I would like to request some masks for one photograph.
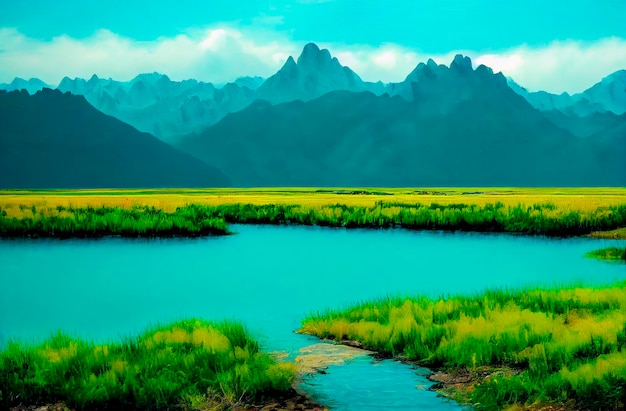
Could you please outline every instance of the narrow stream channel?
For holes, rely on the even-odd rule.
[[[0,240],[0,346],[7,337],[36,342],[60,328],[78,336],[99,340],[107,340],[135,333],[152,324],[192,316],[218,320],[226,318],[241,320],[261,341],[264,349],[297,355],[301,348],[320,341],[293,333],[304,316],[313,311],[339,307],[390,294],[424,294],[435,296],[448,294],[478,292],[487,288],[577,283],[596,284],[626,279],[626,266],[601,262],[583,257],[587,251],[626,242],[584,239],[555,239],[462,233],[414,232],[402,230],[350,230],[304,227],[232,226],[239,234],[227,237],[196,239],[134,240],[114,238],[95,240]],[[327,373],[306,378],[302,388],[333,410],[429,409],[449,410],[461,407],[428,390],[427,370],[414,368],[392,360],[376,361],[369,357],[362,357],[329,368]]]

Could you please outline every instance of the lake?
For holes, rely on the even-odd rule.
[[[148,325],[188,317],[240,320],[257,336],[266,350],[286,351],[295,356],[301,347],[317,342],[315,338],[294,334],[302,318],[311,312],[340,307],[385,295],[408,294],[440,295],[479,292],[487,288],[568,284],[574,282],[597,284],[626,279],[626,265],[607,263],[583,257],[586,252],[603,247],[625,245],[625,241],[581,239],[555,239],[497,234],[418,232],[403,230],[352,230],[311,227],[235,226],[231,229],[239,233],[233,236],[193,239],[132,239],[110,238],[95,240],[0,240],[0,345],[9,338],[36,342],[59,329],[81,337],[104,341],[129,335],[145,329]],[[327,374],[306,378],[302,388],[334,410],[427,409],[445,410],[460,409],[457,405],[425,389],[430,385],[424,371],[391,360],[379,361],[366,357],[353,360],[346,365],[329,367]]]

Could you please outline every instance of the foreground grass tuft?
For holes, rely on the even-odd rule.
[[[534,289],[519,291],[489,291],[480,295],[433,299],[423,297],[407,298],[388,298],[366,303],[341,311],[330,311],[308,317],[303,322],[301,332],[323,338],[357,341],[366,348],[387,356],[399,357],[441,370],[451,376],[460,374],[474,376],[447,393],[456,399],[473,405],[478,409],[494,410],[514,406],[522,407],[540,404],[562,405],[569,401],[577,409],[620,409],[626,406],[626,282],[607,287],[590,288],[576,287],[544,290]]]
[[[154,328],[137,337],[120,343],[97,345],[59,333],[37,346],[10,343],[0,354],[0,408],[4,409],[26,403],[30,405],[63,402],[72,408],[83,410],[100,410],[105,409],[134,410],[194,409],[198,407],[220,410],[251,401],[261,401],[290,391],[295,374],[295,366],[288,363],[277,363],[267,354],[260,352],[258,345],[238,322],[211,323],[200,320],[189,320]]]

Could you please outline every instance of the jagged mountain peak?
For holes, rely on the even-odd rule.
[[[30,78],[27,80],[23,78],[19,77],[15,77],[11,82],[10,84],[13,85],[23,84],[40,85],[45,85],[46,83],[41,80],[37,78]]]
[[[283,66],[283,68],[286,68],[293,67],[297,66],[297,64],[292,56],[289,56],[287,60]]]
[[[326,66],[341,66],[338,60],[332,57],[328,49],[321,49],[314,43],[308,43],[304,48],[297,61],[297,65],[304,70],[316,70]]]
[[[263,98],[274,103],[298,100],[307,100],[318,97],[328,92],[338,90],[363,91],[365,87],[361,78],[348,67],[342,66],[338,59],[332,56],[327,49],[321,49],[314,43],[307,43],[296,61],[290,56],[280,70],[275,74],[267,79],[258,89],[258,98]]]
[[[160,81],[165,81],[169,82],[171,81],[167,75],[156,72],[150,73],[142,73],[133,78],[129,83],[132,84],[141,81],[145,83],[156,83]]]
[[[451,69],[456,69],[463,72],[472,71],[472,63],[471,59],[467,56],[463,56],[462,54],[456,54],[450,66]]]
[[[23,78],[19,77],[15,77],[10,83],[6,84],[0,84],[0,89],[9,91],[20,90],[25,90],[31,95],[42,89],[44,87],[49,87],[49,85],[37,78],[30,78],[27,80]]]

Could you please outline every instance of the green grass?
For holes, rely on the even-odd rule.
[[[240,324],[231,322],[211,323],[200,320],[188,320],[151,329],[135,338],[130,338],[122,342],[105,345],[97,345],[59,333],[39,345],[27,345],[11,342],[0,354],[0,410],[21,404],[32,405],[62,402],[77,410],[139,410],[190,409],[201,406],[212,409],[223,409],[250,401],[261,401],[290,391],[296,368],[290,363],[277,363],[267,354],[260,352],[257,342],[252,339]]]
[[[626,282],[611,286],[594,288],[580,287],[510,291],[488,291],[479,295],[432,299],[424,297],[387,298],[361,304],[344,310],[330,311],[309,316],[303,322],[301,332],[323,338],[358,341],[366,348],[376,351],[382,355],[403,358],[431,368],[447,370],[453,373],[463,370],[477,372],[485,367],[494,370],[504,367],[512,372],[504,373],[494,372],[491,376],[464,387],[453,393],[455,399],[472,404],[479,409],[494,410],[516,405],[522,407],[534,404],[561,404],[573,400],[576,409],[612,409],[626,406]]]
[[[189,237],[209,235],[223,235],[228,234],[227,225],[223,219],[208,215],[196,207],[182,207],[171,213],[167,213],[153,207],[134,207],[130,210],[119,207],[83,208],[67,208],[60,206],[55,209],[53,214],[48,210],[40,209],[33,206],[27,209],[32,213],[29,217],[17,218],[8,218],[6,211],[0,209],[0,237],[57,237],[61,238],[76,237],[98,237],[110,235],[118,235],[126,237],[160,237],[183,236]]]
[[[626,249],[624,248],[609,247],[602,249],[593,251],[586,254],[586,256],[590,257],[604,260],[617,261],[626,261]]]
[[[11,209],[12,216],[0,208],[0,236],[84,237],[110,235],[135,236],[195,236],[215,234],[228,234],[226,223],[311,225],[352,228],[387,228],[398,227],[420,230],[438,230],[488,232],[506,232],[530,235],[561,236],[574,236],[588,234],[594,231],[609,230],[626,225],[626,205],[602,207],[593,212],[583,211],[561,211],[553,203],[543,203],[530,206],[506,206],[501,203],[487,204],[483,206],[460,203],[443,205],[435,203],[428,205],[417,203],[404,203],[379,201],[373,206],[351,206],[340,204],[310,207],[298,205],[254,205],[250,204],[190,205],[179,207],[171,214],[154,207],[134,207],[127,209],[121,207],[77,208],[58,206],[54,209],[20,206],[18,210]]]
[[[593,231],[607,230],[626,225],[626,205],[603,207],[591,213],[577,211],[557,212],[553,204],[545,203],[527,207],[523,206],[505,206],[501,203],[483,205],[451,204],[446,205],[432,204],[427,206],[417,203],[400,203],[379,201],[372,207],[347,206],[341,204],[309,208],[296,205],[256,205],[242,204],[211,206],[195,206],[206,211],[210,215],[220,217],[231,223],[258,224],[292,224],[355,228],[383,228],[398,227],[421,230],[441,230],[485,232],[506,232],[530,235],[563,236],[574,236],[587,234]]]

